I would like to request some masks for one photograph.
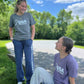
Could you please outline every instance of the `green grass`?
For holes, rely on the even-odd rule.
[[[15,63],[11,61],[7,55],[9,53],[7,49],[6,48],[5,44],[11,41],[3,40],[1,41],[0,39],[0,84],[16,84],[16,67]]]
[[[0,84],[17,84],[16,73],[16,64],[6,55],[9,53],[6,47],[6,43],[11,42],[10,40],[0,40]],[[27,83],[26,82],[25,80],[23,84]]]
[[[84,49],[84,46],[74,45],[74,47]]]

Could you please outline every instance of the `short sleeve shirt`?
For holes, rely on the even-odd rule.
[[[31,38],[31,29],[30,31],[31,26],[35,24],[35,20],[34,19],[30,13],[24,13],[24,14],[20,16],[16,14],[11,15],[10,20],[9,28],[10,27],[15,29],[14,39],[17,40],[26,40]]]
[[[77,77],[78,64],[77,63],[75,59],[72,55],[69,54],[69,55],[62,59],[60,58],[60,54],[59,53],[55,55],[54,64],[55,69],[54,76],[54,84],[70,84],[69,79],[69,77],[73,77],[73,78]]]

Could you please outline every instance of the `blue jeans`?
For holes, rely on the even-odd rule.
[[[24,50],[25,58],[25,65],[26,75],[25,75],[27,80],[27,84],[30,84],[30,80],[33,73],[34,66],[32,65],[34,65],[33,62],[33,53],[32,40],[30,39],[28,40],[21,40],[23,41],[13,40],[15,55],[16,64],[16,68],[17,78],[18,82],[20,82],[24,81],[24,73],[22,63],[23,56],[23,52]]]

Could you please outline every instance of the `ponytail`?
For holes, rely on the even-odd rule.
[[[69,53],[73,50],[71,50],[73,46],[73,42],[72,39],[71,39],[67,37],[63,36],[62,39],[63,37],[63,46],[67,47],[66,48],[65,52],[69,54],[71,54]]]

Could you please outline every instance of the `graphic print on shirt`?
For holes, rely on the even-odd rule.
[[[27,24],[27,20],[17,20],[16,18],[15,22],[15,26],[19,25],[23,25]]]
[[[59,72],[62,76],[64,73],[64,69],[56,63],[56,71]]]

